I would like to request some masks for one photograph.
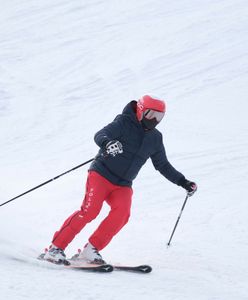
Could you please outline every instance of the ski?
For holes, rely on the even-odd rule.
[[[64,267],[69,268],[81,270],[86,270],[90,271],[103,272],[122,271],[125,271],[139,273],[149,273],[152,271],[152,267],[148,265],[129,266],[125,265],[119,265],[105,264],[101,265],[89,264],[83,264],[85,265],[79,264],[71,264]]]
[[[76,268],[84,268],[86,269],[97,268],[101,269],[101,265],[102,266],[104,270],[104,267],[108,269],[108,268],[112,271],[126,271],[140,273],[149,273],[152,271],[152,267],[148,265],[138,265],[134,266],[130,265],[126,265],[108,264],[99,265],[95,264],[90,264],[74,261],[76,260],[70,259],[68,261],[70,265],[67,267]]]
[[[119,271],[117,270],[122,271],[126,271],[140,273],[150,273],[152,271],[152,267],[148,265],[129,266],[121,265],[113,265],[113,269]]]

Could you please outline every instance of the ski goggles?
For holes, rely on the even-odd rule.
[[[161,112],[150,109],[149,109],[145,110],[145,111],[143,116],[147,119],[149,120],[156,119],[157,122],[160,122],[163,118],[165,114],[165,112]]]

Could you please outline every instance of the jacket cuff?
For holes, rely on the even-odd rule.
[[[185,176],[184,176],[182,177],[181,177],[177,184],[182,187],[184,187],[186,180]]]
[[[110,143],[110,140],[106,137],[101,141],[101,148],[105,148],[109,141]]]

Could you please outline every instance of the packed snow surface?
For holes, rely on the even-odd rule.
[[[35,258],[49,245],[53,234],[73,211],[80,207],[84,192],[88,166],[83,167],[0,208],[0,299],[66,300],[83,299],[204,300],[248,300],[248,217],[247,181],[248,173],[248,50],[248,6],[246,0],[186,0],[178,1],[156,0],[117,1],[87,0],[82,1],[48,0],[39,1],[29,0],[2,0],[0,12],[0,190],[2,203],[51,178],[95,156],[98,149],[93,140],[95,132],[111,121],[129,101],[147,93],[163,97],[167,104],[167,115],[158,127],[163,134],[167,154],[171,163],[189,179],[197,182],[199,189],[188,201],[173,239],[171,247],[167,249],[167,243],[185,197],[185,191],[167,180],[155,171],[150,161],[145,165],[134,183],[132,214],[130,221],[102,252],[104,259],[112,263],[135,264],[152,264],[153,272],[146,275],[118,272],[104,275],[72,271],[39,261]],[[80,233],[65,251],[69,257],[86,243],[89,236],[109,211],[105,205],[100,215]]]

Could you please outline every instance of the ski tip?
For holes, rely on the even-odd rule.
[[[152,271],[152,267],[149,265],[140,265],[136,266],[124,265],[114,265],[114,270],[126,271],[140,273],[150,273]]]
[[[143,273],[148,273],[152,272],[152,267],[148,265],[141,265],[140,267],[139,265],[139,270]]]

